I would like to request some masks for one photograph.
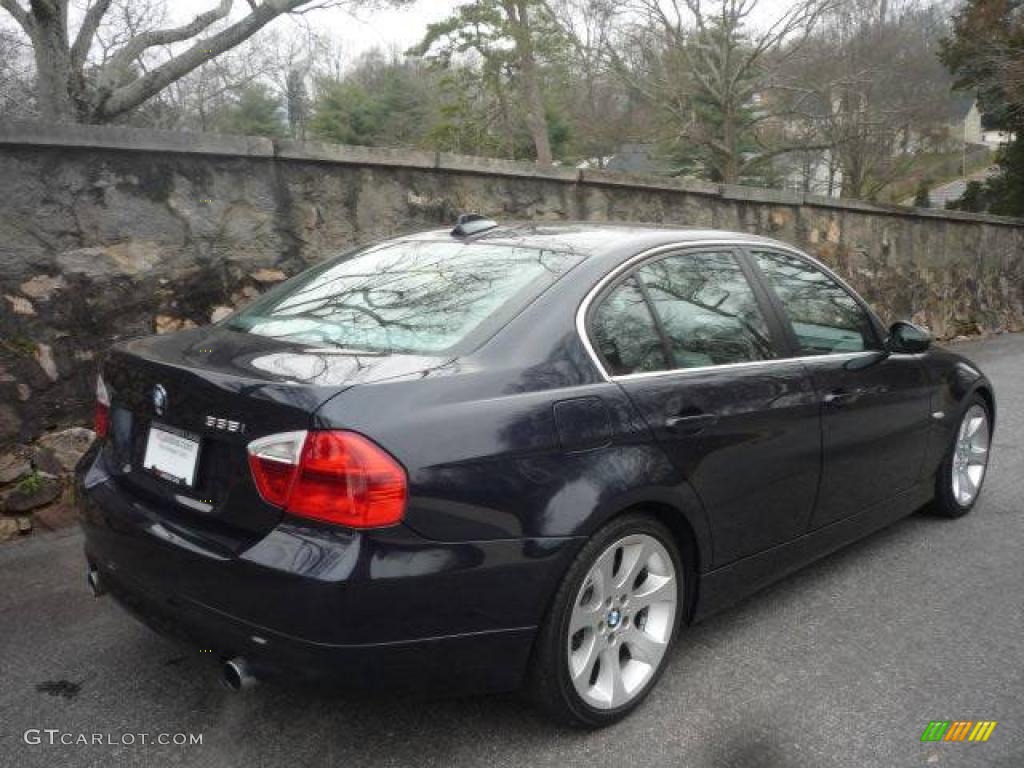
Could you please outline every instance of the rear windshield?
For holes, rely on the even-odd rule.
[[[556,251],[481,243],[399,241],[373,247],[331,261],[296,277],[226,321],[230,329],[303,343],[322,343],[357,351],[432,354],[450,351],[487,323],[514,314],[579,260],[580,256]]]

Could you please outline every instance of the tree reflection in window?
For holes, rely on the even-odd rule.
[[[597,348],[611,373],[617,375],[664,370],[667,366],[664,346],[644,297],[634,279],[630,278],[612,291],[595,310],[592,325],[594,338]]]
[[[776,356],[765,321],[752,290],[735,257],[731,252],[698,252],[670,256],[643,266],[637,274],[660,320],[676,367],[685,368],[736,363],[768,359]]]
[[[756,251],[752,254],[765,277],[778,296],[794,330],[801,354],[812,355],[852,352],[878,348],[877,338],[867,314],[855,299],[829,276],[806,261],[795,256],[778,252]]]
[[[272,294],[231,319],[230,327],[266,336],[304,342],[321,343],[356,351],[434,353],[450,349],[491,316],[511,303],[524,302],[543,284],[551,282],[577,262],[579,257],[569,253],[481,243],[406,241],[366,249],[321,268],[312,270],[281,293]]]

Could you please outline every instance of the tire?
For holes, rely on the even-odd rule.
[[[582,728],[599,728],[618,722],[642,703],[664,670],[677,637],[686,594],[684,565],[672,534],[664,525],[648,515],[630,513],[608,523],[586,543],[566,573],[537,637],[530,673],[530,694],[540,709],[559,722]],[[614,585],[613,591],[604,587],[610,578]]]
[[[978,499],[987,470],[991,444],[991,414],[987,402],[979,395],[975,394],[968,399],[961,413],[958,425],[936,476],[935,499],[930,509],[933,514],[947,518],[959,518],[971,511]]]

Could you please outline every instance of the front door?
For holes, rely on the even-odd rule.
[[[782,333],[765,297],[751,286],[749,269],[731,248],[677,251],[646,261],[605,290],[590,312],[590,336],[610,375],[629,395],[669,457],[701,499],[712,526],[715,567],[768,548],[806,533],[818,484],[821,451],[818,397],[801,361],[782,359]]]
[[[884,351],[878,324],[861,302],[837,281],[806,259],[782,251],[751,250],[751,255],[783,313],[791,340],[804,360],[821,402],[823,457],[821,483],[811,528],[822,527],[886,501],[915,485],[918,480],[926,448],[930,414],[930,392],[924,368],[915,355],[891,354]]]

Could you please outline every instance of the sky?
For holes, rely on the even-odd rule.
[[[374,48],[406,50],[420,40],[429,24],[446,18],[456,8],[468,0],[415,0],[401,8],[367,9],[348,11],[338,8],[313,10],[303,16],[306,21],[318,28],[327,30],[341,45],[343,54],[350,62],[362,53]],[[186,23],[199,14],[217,7],[218,0],[167,0],[171,23],[179,24]],[[795,0],[758,0],[750,21],[759,26],[765,26]],[[232,18],[242,17],[248,9],[248,4],[242,0],[235,0]],[[298,22],[286,18],[272,22],[271,28],[285,28]],[[13,22],[4,14],[0,12],[0,25],[10,27]],[[72,28],[76,30],[80,11],[73,14]]]
[[[399,9],[361,10],[353,14],[337,8],[312,11],[306,15],[307,21],[318,27],[327,27],[334,38],[343,43],[346,55],[353,59],[361,53],[374,48],[405,50],[419,41],[430,23],[442,20],[463,3],[456,0],[418,0]],[[218,0],[177,0],[172,4],[174,21],[188,21],[197,14],[215,7]],[[793,0],[759,0],[751,19],[754,24],[763,25],[771,21],[778,14],[790,6]],[[233,15],[241,15],[248,7],[247,3],[237,0]],[[293,23],[288,21],[275,24]]]
[[[374,48],[405,50],[420,41],[429,23],[446,18],[461,3],[448,0],[419,0],[400,9],[370,10],[361,10],[350,13],[340,9],[326,9],[313,11],[305,15],[307,21],[315,27],[328,29],[333,37],[343,43],[346,55],[354,59],[361,53]],[[177,0],[173,4],[175,21],[188,21],[197,14],[215,7],[217,0]],[[247,3],[238,0],[233,14],[240,15],[249,8]],[[274,24],[293,23],[287,21]]]

